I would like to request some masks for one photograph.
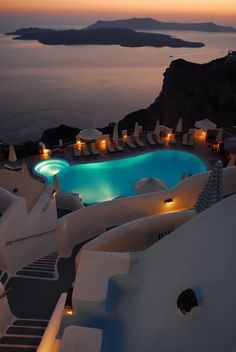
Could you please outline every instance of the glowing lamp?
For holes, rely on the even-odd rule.
[[[171,198],[169,198],[165,200],[164,203],[168,205],[173,203],[173,199]]]
[[[73,314],[73,310],[72,306],[65,306],[65,311],[66,315],[72,316]]]
[[[127,134],[123,135],[123,139],[122,137],[123,141],[125,141],[127,140]]]
[[[76,143],[78,148],[81,149],[81,141],[79,139]]]
[[[57,193],[57,190],[55,189],[53,189],[52,194],[53,197],[55,197]]]

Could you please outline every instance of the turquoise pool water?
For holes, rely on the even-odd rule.
[[[145,177],[156,177],[166,182],[169,189],[179,182],[183,173],[194,174],[207,170],[205,163],[200,158],[193,154],[187,152],[166,150],[164,151],[156,151],[131,157],[102,162],[78,164],[74,165],[60,159],[51,159],[38,163],[34,169],[37,173],[45,177],[50,185],[53,181],[53,175],[57,173],[61,189],[66,192],[79,193],[85,203],[90,203],[106,201],[120,196],[135,195],[134,186],[135,182]]]

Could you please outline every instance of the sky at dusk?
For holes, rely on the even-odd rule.
[[[212,21],[224,24],[236,24],[236,0],[0,0],[0,11],[2,16],[21,15],[50,15],[53,17],[60,16],[85,18],[100,19],[106,19],[123,18],[133,16],[140,17],[149,16],[160,20],[189,21]]]

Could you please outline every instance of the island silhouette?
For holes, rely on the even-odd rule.
[[[21,40],[36,40],[40,43],[50,45],[119,45],[125,47],[141,47],[145,46],[156,47],[183,47],[196,48],[203,47],[205,43],[187,41],[164,34],[141,32],[137,32],[133,30],[124,28],[100,28],[96,29],[68,30],[57,30],[41,28],[21,28],[14,32],[6,33],[8,35],[15,35],[14,39]]]

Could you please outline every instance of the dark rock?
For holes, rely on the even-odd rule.
[[[225,63],[225,57],[210,62],[206,64],[199,64],[188,62],[182,59],[174,60],[164,74],[164,80],[161,92],[152,105],[146,109],[139,110],[128,115],[119,122],[119,129],[125,129],[133,126],[136,121],[146,129],[153,128],[158,118],[161,123],[171,127],[175,127],[180,117],[184,120],[183,124],[185,129],[187,129],[194,126],[195,121],[207,118],[213,121],[220,127],[222,126],[229,129],[236,124],[236,63]]]

